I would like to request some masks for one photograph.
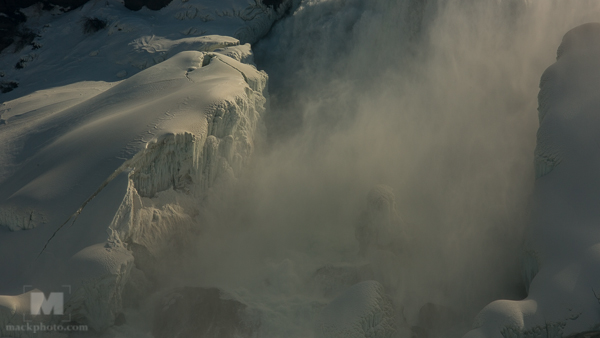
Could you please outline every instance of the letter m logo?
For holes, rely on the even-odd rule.
[[[64,294],[61,292],[51,292],[47,300],[43,292],[32,292],[30,300],[30,310],[32,315],[38,315],[41,313],[48,315],[52,314],[57,315],[63,315],[64,309]]]

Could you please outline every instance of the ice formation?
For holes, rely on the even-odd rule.
[[[598,282],[600,278],[600,232],[597,226],[599,219],[597,206],[600,202],[597,192],[600,190],[598,145],[600,141],[598,135],[600,99],[597,94],[600,76],[600,23],[590,23],[572,29],[564,37],[559,49],[556,63],[548,68],[541,79],[539,102],[539,114],[540,120],[535,157],[536,165],[535,199],[536,203],[525,266],[525,277],[530,281],[528,297],[521,301],[498,300],[492,303],[482,310],[475,322],[475,329],[464,338],[500,338],[527,337],[556,338],[598,332]]]
[[[210,36],[200,40],[213,42],[208,52],[183,51],[121,82],[79,91],[85,98],[74,104],[69,103],[71,86],[43,91],[3,104],[5,112],[2,138],[3,168],[0,195],[1,224],[10,230],[29,229],[17,238],[8,233],[1,237],[3,249],[28,241],[32,252],[24,256],[20,265],[4,260],[1,275],[14,275],[17,281],[35,280],[36,287],[48,291],[55,287],[54,278],[47,278],[50,269],[63,272],[61,283],[74,286],[64,306],[75,321],[87,324],[92,330],[101,331],[112,325],[122,309],[122,294],[134,266],[135,246],[144,248],[152,255],[160,255],[174,240],[184,238],[187,228],[199,208],[197,201],[215,184],[232,180],[247,163],[252,155],[255,141],[261,132],[261,118],[265,111],[267,76],[252,65],[241,62],[251,60],[250,45],[240,45],[235,39]],[[40,270],[20,274],[16,269],[29,263]],[[54,96],[54,102],[41,99]]]
[[[0,325],[19,322],[18,316],[27,312],[28,295],[21,290],[25,283],[50,292],[65,284],[73,286],[65,308],[74,321],[111,336],[125,309],[152,294],[157,271],[200,230],[201,204],[223,186],[233,182],[247,168],[262,130],[262,121],[267,105],[267,76],[254,68],[250,46],[299,1],[284,0],[280,6],[245,0],[173,1],[159,13],[144,9],[132,15],[119,0],[91,1],[76,12],[50,13],[29,7],[27,26],[39,34],[31,45],[14,54],[3,54],[0,87],[14,90],[4,95],[0,113],[0,239],[0,293],[13,296],[0,296]],[[221,309],[229,330],[247,317],[247,307],[264,311],[238,330],[253,336],[262,322],[267,337],[383,337],[408,336],[408,321],[414,334],[444,336],[454,319],[452,310],[437,303],[437,288],[446,292],[456,286],[432,279],[440,277],[439,270],[408,280],[404,271],[423,272],[403,256],[408,245],[390,187],[378,186],[371,193],[357,223],[353,214],[329,243],[309,243],[302,251],[324,250],[316,255],[276,259],[257,273],[261,280],[237,297],[215,288],[171,289],[166,302],[179,310],[166,314],[180,318],[191,309],[208,312],[206,303]],[[556,337],[598,329],[596,286],[599,253],[593,213],[597,203],[596,123],[593,112],[599,53],[589,39],[597,41],[598,27],[592,24],[568,33],[558,52],[558,62],[542,76],[539,97],[540,127],[535,157],[538,216],[523,265],[529,296],[525,301],[497,301],[484,308],[467,337]],[[316,65],[317,72],[301,72],[304,83],[293,81],[285,90],[301,90],[304,85],[322,89],[314,75],[325,77],[351,69],[377,78],[349,95],[371,96],[366,87],[375,84],[402,84],[377,75],[378,61],[405,63],[414,46],[404,43],[429,36],[449,44],[430,53],[442,59],[432,79],[421,78],[410,85],[428,96],[412,96],[432,104],[406,107],[426,108],[429,113],[448,110],[435,124],[479,116],[479,111],[493,108],[499,101],[470,100],[484,91],[496,92],[499,87],[477,87],[480,73],[488,75],[485,47],[478,39],[492,35],[436,36],[441,30],[465,32],[443,22],[432,22],[440,27],[428,27],[439,2],[414,0],[408,1],[307,1],[266,48],[291,51],[272,55],[273,70],[287,76],[290,60]],[[373,178],[386,171],[376,168],[396,157],[387,149],[397,135],[416,128],[408,128],[372,134],[374,138],[340,138],[338,143],[360,143],[360,152],[369,152]],[[441,237],[451,232],[462,219],[453,212],[440,211],[440,215],[454,215],[433,228]],[[87,16],[107,21],[106,28],[93,33],[83,31],[81,23]],[[197,323],[193,317],[183,326],[215,335],[213,321]],[[319,177],[296,181],[315,194],[323,191]],[[375,104],[367,99],[369,120],[395,107]],[[462,105],[463,93],[446,90],[464,80],[468,85],[468,101],[477,106]],[[414,291],[429,293],[423,298],[389,300],[389,294]],[[326,141],[321,148],[331,147],[331,166],[347,148]],[[432,161],[435,175],[454,177],[443,162]],[[494,74],[484,82],[519,86],[523,80],[507,81]],[[328,256],[322,246],[342,247],[339,236],[346,236],[342,253]],[[293,210],[299,214],[306,195],[294,193]],[[299,220],[328,220],[334,208]],[[361,190],[365,180],[352,178],[355,189],[339,189],[345,193]],[[343,95],[333,100],[332,111],[344,110]],[[460,281],[480,272],[467,266]],[[399,310],[403,303],[414,318],[405,319]],[[441,244],[433,239],[421,255]],[[433,144],[442,152],[451,149],[451,145]],[[168,333],[173,327],[174,319],[163,323]],[[334,77],[332,88],[348,80]],[[358,62],[344,62],[346,52]],[[501,73],[514,61],[498,65]],[[417,257],[415,265],[433,259]],[[473,60],[462,61],[466,49]],[[477,114],[458,115],[464,108]],[[480,120],[489,126],[498,120]],[[278,247],[290,243],[277,239]],[[329,124],[318,125],[329,133]],[[444,193],[440,199],[459,195]],[[428,179],[433,186],[441,180]],[[384,26],[367,24],[383,21]]]
[[[371,190],[367,197],[367,209],[360,214],[355,231],[356,237],[359,242],[360,251],[360,255],[364,256],[373,251],[381,250],[400,253],[403,249],[405,238],[403,231],[401,222],[396,210],[395,199],[393,192],[391,188],[383,185],[378,185]]]
[[[317,338],[385,338],[396,337],[398,333],[397,322],[398,317],[382,285],[375,281],[364,281],[353,286],[334,300],[322,311],[321,316],[317,323]]]
[[[0,108],[0,219],[0,251],[5,258],[0,264],[0,273],[3,277],[0,294],[19,294],[23,285],[32,285],[49,293],[65,284],[72,285],[72,292],[65,296],[65,309],[75,322],[87,324],[92,330],[103,331],[114,324],[125,303],[137,302],[152,283],[155,257],[164,256],[166,248],[179,247],[197,230],[193,227],[204,197],[219,184],[227,184],[237,177],[253,155],[256,140],[263,134],[262,118],[267,108],[267,75],[255,68],[249,42],[255,42],[294,4],[284,0],[280,6],[268,6],[259,1],[173,1],[159,12],[143,9],[137,12],[128,11],[120,1],[91,1],[73,12],[45,11],[35,6],[22,10],[29,19],[24,25],[37,34],[34,43],[17,53],[2,53],[2,64],[18,66],[0,69],[3,83],[10,80],[17,84],[12,92],[3,95],[4,102]],[[106,21],[106,28],[93,32],[85,31],[83,23],[90,18]],[[13,321],[11,306],[2,311],[0,322]],[[18,246],[30,248],[13,259],[8,259]],[[59,66],[47,65],[61,59]]]

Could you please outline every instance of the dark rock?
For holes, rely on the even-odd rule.
[[[8,14],[13,12],[18,9],[28,7],[36,3],[41,2],[38,0],[4,0],[0,1],[0,13]]]
[[[135,267],[140,270],[143,271],[149,280],[156,281],[158,272],[156,270],[158,262],[156,258],[152,254],[145,246],[135,243],[131,241],[127,241],[127,248],[131,251],[134,257]]]
[[[83,5],[89,1],[90,0],[49,0],[48,3],[52,5],[58,6],[71,10],[75,9]],[[46,1],[42,1],[43,4]]]
[[[144,6],[151,10],[159,10],[165,7],[170,4],[172,0],[125,0],[124,3],[125,7],[131,10],[135,11],[139,10]]]
[[[13,81],[8,81],[10,82],[0,82],[0,91],[1,93],[5,93],[9,92],[18,87],[18,83]]]
[[[4,16],[0,16],[0,51],[11,45],[15,40],[15,36],[18,30],[19,23],[20,23],[22,18],[16,18]]]
[[[20,51],[24,48],[29,45],[33,46],[33,41],[39,35],[28,29],[24,28],[20,29],[13,33],[14,45],[14,51],[15,53]]]
[[[353,285],[365,280],[371,279],[373,275],[372,268],[368,265],[361,266],[341,265],[326,265],[316,270],[311,279],[311,283],[316,287],[319,292],[325,296],[335,296]]]
[[[155,338],[212,338],[257,337],[260,323],[256,314],[249,311],[246,304],[234,299],[219,288],[184,287],[174,290],[163,297],[156,310],[152,332]]]
[[[591,23],[587,23],[576,27],[567,32],[564,36],[562,42],[557,51],[557,60],[561,58],[564,54],[568,54],[570,52],[578,52],[587,50],[591,48],[595,48],[598,49],[598,42],[600,42],[600,23],[595,22]]]
[[[412,338],[429,338],[429,335],[428,330],[423,328],[419,326],[412,326],[411,328],[412,334]]]
[[[145,273],[136,267],[132,267],[128,280],[124,287],[122,295],[123,306],[131,308],[138,308],[141,304],[143,300],[147,298],[147,295],[152,294],[156,289],[155,283],[148,279]]]
[[[571,335],[566,338],[599,338],[600,336],[600,331],[586,331],[588,332],[583,332]]]
[[[404,228],[396,211],[395,198],[392,188],[382,185],[377,185],[368,193],[366,209],[359,216],[355,229],[355,236],[359,243],[359,255],[363,256],[367,256],[371,253],[378,251],[384,251],[399,254],[403,251],[405,244],[405,239]]]
[[[452,320],[454,316],[452,312],[449,308],[431,303],[427,303],[420,308],[419,315],[419,326],[427,328],[437,328]]]
[[[283,2],[283,0],[262,0],[262,3],[267,6],[273,8],[277,10],[281,5]]]
[[[26,20],[26,16],[19,10],[37,4],[41,4],[43,10],[49,10],[58,5],[66,11],[75,9],[90,1],[88,0],[4,0],[0,0],[0,13],[7,16],[0,16],[0,52],[15,42],[15,51],[19,51],[26,45],[31,44],[36,35],[31,35],[29,30],[19,30],[19,25]]]
[[[125,324],[126,324],[126,318],[124,314],[125,313],[119,312],[121,313],[118,313],[115,319],[115,323],[113,324],[116,326],[121,326]]]
[[[84,33],[88,34],[92,34],[106,28],[107,24],[107,21],[99,18],[89,17],[85,17],[83,21],[83,29]]]

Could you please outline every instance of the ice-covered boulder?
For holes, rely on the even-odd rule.
[[[511,337],[542,337],[546,338],[576,336],[580,333],[598,330],[599,317],[600,265],[600,216],[597,209],[600,204],[600,132],[600,97],[597,92],[600,87],[600,23],[591,23],[574,28],[565,35],[558,51],[557,61],[545,71],[541,79],[539,99],[539,126],[535,156],[537,179],[535,183],[535,208],[528,240],[529,244],[525,275],[530,282],[528,296],[524,301],[499,300],[485,307],[477,318],[474,329],[466,337],[506,338]]]
[[[311,277],[310,284],[320,293],[324,296],[328,297],[337,295],[353,285],[365,280],[372,279],[373,275],[372,267],[368,264],[361,265],[343,264],[329,264],[317,269]]]
[[[247,305],[226,292],[216,288],[184,287],[170,291],[162,297],[155,312],[152,334],[156,338],[185,338],[189,337],[208,338],[230,338],[239,337],[250,338],[259,336],[260,318],[258,313],[249,309]]]
[[[364,281],[353,286],[335,299],[323,310],[317,322],[316,337],[323,338],[389,338],[398,336],[398,323],[392,302],[386,294],[383,286],[375,281]]]
[[[359,243],[360,255],[364,256],[374,251],[380,250],[398,253],[403,251],[405,237],[401,222],[396,210],[395,197],[392,188],[382,185],[378,185],[368,193],[366,207],[359,217],[355,230],[355,235]]]

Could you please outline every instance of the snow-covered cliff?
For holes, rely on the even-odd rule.
[[[251,158],[256,138],[261,134],[261,118],[267,107],[267,76],[247,61],[251,59],[250,45],[241,45],[233,38],[211,36],[196,40],[196,51],[183,51],[118,83],[80,83],[41,91],[3,104],[1,143],[0,207],[4,232],[0,239],[0,249],[4,257],[24,246],[30,249],[13,260],[2,260],[0,267],[3,276],[12,276],[12,281],[3,285],[2,293],[13,293],[31,280],[38,289],[49,292],[59,284],[69,284],[73,289],[65,306],[73,319],[100,331],[113,324],[122,304],[122,293],[134,265],[135,254],[130,246],[142,247],[153,255],[164,254],[163,249],[183,237],[200,207],[198,201],[218,182],[232,181]],[[23,271],[22,266],[31,266],[31,270]]]
[[[600,182],[598,175],[600,168],[599,138],[598,130],[600,123],[598,89],[600,85],[600,23],[590,23],[572,29],[565,35],[559,48],[556,63],[549,67],[541,78],[539,101],[539,126],[535,156],[536,172],[535,195],[536,203],[532,229],[529,235],[529,247],[525,273],[530,281],[528,297],[521,301],[500,300],[492,303],[482,310],[475,322],[475,328],[465,338],[486,337],[490,338],[537,337],[550,338],[575,336],[586,332],[597,335],[600,330],[598,289],[600,284],[600,217],[598,213]]]

